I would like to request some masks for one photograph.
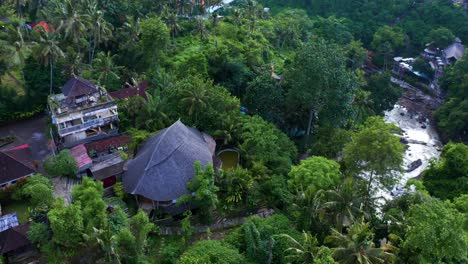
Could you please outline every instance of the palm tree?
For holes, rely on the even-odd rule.
[[[30,52],[33,45],[33,43],[28,43],[24,41],[23,34],[20,27],[7,26],[8,40],[0,40],[0,43],[2,47],[3,56],[7,58],[7,65],[8,69],[17,67],[20,69],[23,82],[25,81],[23,67],[25,63],[25,59]],[[15,82],[20,82],[11,74],[9,70],[7,75],[14,77]]]
[[[169,10],[167,7],[164,11],[164,19],[168,27],[169,27],[173,41],[181,29],[180,25],[178,23],[178,18],[176,13],[169,11]]]
[[[233,120],[230,115],[226,117],[228,118],[223,119],[222,124],[222,128],[216,130],[213,134],[215,137],[223,139],[223,144],[226,145],[233,141],[234,141],[234,136],[239,134],[240,127],[238,121],[239,120]]]
[[[357,124],[361,123],[370,116],[375,115],[375,113],[372,108],[373,101],[370,97],[372,92],[359,89],[357,92],[353,102],[353,105],[356,113],[355,118]]]
[[[147,130],[151,131],[158,130],[164,128],[168,120],[168,116],[164,111],[164,102],[162,99],[159,89],[155,89],[153,93],[151,94],[147,92],[146,95],[147,98],[144,104],[144,108],[148,115],[146,119],[145,125]]]
[[[81,45],[83,38],[91,27],[95,26],[90,23],[90,16],[87,14],[81,14],[78,9],[75,8],[74,4],[71,0],[67,0],[62,3],[57,3],[55,8],[53,10],[58,13],[55,18],[60,20],[60,23],[57,29],[57,31],[64,34],[64,38],[70,40],[77,45],[77,50],[80,54],[81,50]]]
[[[107,263],[114,263],[121,264],[120,257],[117,251],[116,244],[115,239],[116,241],[116,237],[111,231],[109,227],[107,230],[99,229],[93,227],[93,232],[89,235],[85,234],[84,237],[88,247],[94,247],[99,246],[99,247],[105,255],[105,259]]]
[[[314,263],[314,261],[322,250],[322,247],[318,246],[318,242],[316,237],[311,235],[309,232],[303,232],[303,241],[302,243],[298,241],[289,235],[283,234],[279,235],[279,237],[287,239],[292,246],[286,249],[285,253],[289,256],[286,257],[293,263],[301,263],[305,264]]]
[[[236,26],[237,29],[242,23],[242,13],[240,9],[239,8],[235,8],[234,10],[233,8],[233,13],[232,13],[234,25]]]
[[[354,222],[356,218],[366,214],[361,208],[362,204],[361,197],[355,187],[353,182],[353,178],[349,177],[344,180],[344,181],[338,190],[333,190],[323,191],[323,202],[321,207],[327,210],[332,216],[335,222],[335,227],[340,233],[346,221],[352,223]]]
[[[209,95],[207,90],[201,86],[196,86],[192,89],[185,89],[182,93],[183,97],[180,101],[183,106],[184,104],[188,111],[188,115],[191,116],[195,115],[195,124],[198,124],[198,113],[201,112],[207,107]]]
[[[95,52],[97,45],[101,44],[106,42],[112,35],[113,26],[104,19],[104,15],[102,11],[97,9],[97,4],[95,0],[88,0],[87,8],[87,12],[89,16],[91,24],[93,25],[91,28],[91,38],[90,42],[92,43],[92,47],[90,50],[89,58],[89,62],[91,65],[94,59]]]
[[[57,39],[57,34],[52,32],[51,33],[41,30],[39,32],[38,51],[37,53],[39,57],[40,62],[45,66],[49,66],[50,70],[50,94],[52,94],[53,84],[53,64],[57,61],[59,57],[64,57],[64,52],[60,49],[59,45],[59,41]]]
[[[374,234],[369,228],[368,223],[363,223],[361,219],[361,222],[356,222],[348,229],[346,234],[341,233],[335,229],[332,229],[330,236],[326,237],[325,242],[334,245],[333,252],[333,257],[341,263],[353,263],[366,264],[395,263],[395,257],[391,252],[386,252],[386,248],[376,248],[372,242]]]
[[[64,68],[63,72],[64,72],[66,76],[80,75],[81,73],[84,69],[88,69],[91,65],[83,63],[82,56],[81,54],[77,53],[67,53],[65,59]]]
[[[124,68],[121,66],[116,66],[113,62],[116,56],[117,55],[111,55],[110,50],[106,53],[102,52],[98,53],[97,57],[94,61],[93,70],[94,70],[99,74],[97,79],[99,83],[100,83],[106,87],[108,84],[110,76],[111,77],[116,79],[120,79],[119,75],[117,73]]]
[[[249,33],[253,32],[255,30],[256,26],[256,22],[258,14],[258,9],[257,2],[253,0],[247,0],[246,12],[246,16],[249,21]]]
[[[208,30],[207,30],[205,22],[203,18],[199,17],[197,18],[196,19],[196,28],[194,29],[194,33],[198,34],[200,38],[200,42],[208,38],[209,34]]]

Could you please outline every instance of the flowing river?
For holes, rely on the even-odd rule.
[[[428,167],[431,159],[439,157],[443,145],[439,139],[439,137],[434,127],[429,120],[425,118],[421,118],[419,114],[410,112],[404,107],[398,104],[396,104],[392,110],[385,113],[385,121],[389,123],[393,123],[402,129],[402,141],[406,144],[407,148],[404,157],[404,171],[401,176],[401,179],[397,187],[403,187],[409,179],[417,177]],[[383,192],[378,193],[386,198],[391,198],[391,193],[383,191]],[[393,192],[398,195],[399,191],[394,189]]]

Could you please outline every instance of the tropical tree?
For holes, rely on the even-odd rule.
[[[147,130],[152,131],[159,130],[165,127],[169,120],[168,116],[165,111],[166,102],[162,98],[159,89],[155,89],[152,93],[146,93],[146,100],[143,105],[147,115],[145,119],[145,125]]]
[[[431,199],[423,203],[415,205],[409,210],[407,221],[408,227],[405,240],[404,241],[402,247],[410,252],[413,257],[418,257],[421,263],[463,263],[468,261],[468,240],[467,219],[467,215],[458,211],[448,202],[443,202],[437,199]]]
[[[187,184],[187,189],[195,193],[194,195],[188,194],[184,195],[177,200],[177,204],[183,204],[189,202],[195,202],[200,208],[200,216],[202,221],[206,223],[211,222],[211,214],[214,209],[216,209],[218,202],[217,193],[219,189],[214,183],[214,170],[211,164],[206,165],[203,169],[199,161],[196,161],[194,165],[195,169],[195,175],[193,179]]]
[[[112,37],[113,26],[108,22],[104,19],[104,12],[97,9],[97,2],[94,0],[87,0],[87,11],[89,16],[90,22],[93,26],[91,27],[90,42],[92,46],[89,53],[89,64],[92,64],[94,59],[95,53],[96,48],[99,44],[104,43]]]
[[[377,264],[378,263],[395,263],[395,256],[391,253],[386,251],[382,248],[377,248],[374,246],[373,239],[374,233],[369,228],[368,223],[356,222],[348,229],[346,234],[342,234],[335,229],[332,229],[330,236],[326,237],[325,242],[333,245],[333,256],[335,260],[341,263]]]
[[[98,53],[97,58],[94,60],[93,69],[98,75],[97,79],[99,83],[105,86],[106,88],[109,83],[109,79],[120,79],[119,72],[125,67],[115,65],[114,61],[117,55],[112,55],[109,50],[107,53],[102,52]]]
[[[45,30],[40,30],[38,36],[38,40],[37,51],[36,53],[39,57],[40,62],[45,66],[49,66],[50,72],[50,89],[49,94],[52,94],[53,84],[53,66],[57,61],[60,57],[64,57],[64,53],[59,46],[59,42],[57,39],[57,33],[49,32],[43,31]]]
[[[361,124],[362,123],[369,117],[375,115],[375,113],[373,109],[372,108],[373,102],[371,98],[371,92],[360,89],[357,92],[353,102],[353,106],[355,114],[355,119],[357,124]]]
[[[290,117],[296,122],[304,124],[304,117],[308,116],[306,123],[306,132],[307,138],[313,131],[313,125],[322,124],[330,124],[334,126],[340,126],[349,116],[351,112],[352,101],[358,84],[356,76],[346,69],[345,61],[345,57],[341,48],[334,44],[327,43],[323,40],[319,40],[308,44],[298,52],[292,64],[288,67],[285,79],[290,88],[286,96],[287,109],[291,113]]]
[[[360,130],[352,135],[352,141],[346,144],[344,150],[344,161],[351,173],[362,178],[367,182],[365,207],[366,211],[370,208],[371,197],[377,185],[389,188],[397,182],[403,159],[403,155],[405,150],[404,145],[400,143],[399,137],[393,134],[400,130],[393,124],[386,124],[381,117],[369,117]]]
[[[184,89],[182,92],[182,97],[180,103],[184,105],[188,111],[188,116],[194,116],[195,123],[199,122],[198,121],[198,117],[199,113],[204,111],[207,107],[209,94],[208,90],[202,85],[193,87],[195,89]]]
[[[308,159],[302,160],[300,164],[296,166],[292,166],[289,176],[288,184],[289,184],[291,190],[296,193],[303,193],[308,192],[312,195],[316,193],[319,190],[327,190],[332,188],[340,183],[341,177],[340,168],[339,164],[332,160],[329,160],[323,157],[313,156]]]
[[[167,25],[170,30],[171,35],[173,40],[174,40],[177,35],[181,30],[181,27],[178,21],[178,19],[177,14],[166,9],[165,16],[164,14],[164,19]]]
[[[207,39],[209,35],[209,33],[205,23],[205,21],[204,19],[200,17],[201,18],[196,18],[196,26],[193,32],[197,35],[199,35],[200,42]]]
[[[48,156],[44,162],[44,169],[48,175],[53,176],[75,176],[78,169],[77,163],[71,153],[69,149],[65,149],[55,156]]]
[[[247,195],[250,189],[253,185],[254,181],[253,177],[249,171],[240,167],[236,167],[235,169],[225,171],[219,176],[218,185],[220,189],[220,196],[222,196],[223,202],[224,207],[230,209],[235,206],[244,202]]]
[[[64,34],[64,38],[72,41],[77,47],[78,53],[81,53],[81,47],[85,37],[88,33],[88,29],[95,26],[91,24],[90,17],[88,14],[82,14],[78,7],[76,3],[71,0],[65,0],[63,3],[59,4],[61,12],[61,18],[59,26],[57,28],[57,32]]]
[[[468,163],[466,162],[468,159],[468,147],[462,143],[450,143],[445,145],[441,152],[440,161],[431,161],[429,168],[423,172],[423,182],[430,194],[441,199],[452,199],[468,192]]]
[[[288,258],[292,263],[311,264],[309,263],[332,264],[338,264],[333,259],[330,249],[324,246],[319,246],[319,244],[316,237],[315,237],[308,232],[303,232],[303,236],[302,241],[299,241],[287,234],[278,235],[281,238],[286,238],[291,245],[291,247],[287,248],[285,253],[288,254]]]
[[[19,69],[21,73],[22,81],[25,82],[25,79],[23,67],[25,64],[25,59],[30,53],[34,43],[29,43],[24,41],[22,30],[20,26],[15,27],[11,25],[6,27],[8,36],[7,40],[0,39],[1,46],[0,51],[2,54],[2,60],[4,60],[8,70],[8,75],[17,81],[15,77],[10,73],[10,68],[15,68]]]
[[[334,222],[335,230],[336,228],[340,233],[347,222],[352,224],[357,219],[366,214],[361,208],[363,203],[362,197],[359,190],[354,182],[356,181],[351,177],[347,177],[337,189],[334,189],[323,191],[323,197],[321,194],[321,208],[326,210],[326,213],[330,215]]]

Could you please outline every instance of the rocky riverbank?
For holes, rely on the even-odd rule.
[[[404,158],[404,169],[399,186],[404,186],[409,179],[420,177],[421,173],[429,166],[430,160],[439,157],[441,148],[443,147],[435,128],[432,116],[432,112],[442,104],[443,100],[436,85],[428,88],[429,94],[400,80],[392,78],[392,82],[398,85],[404,89],[403,95],[393,109],[385,113],[385,118],[386,122],[394,123],[402,129],[401,142],[407,146]]]

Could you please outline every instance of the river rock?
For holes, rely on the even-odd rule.
[[[400,138],[400,143],[405,144],[405,145],[409,144],[409,141],[405,138]]]
[[[426,129],[428,127],[426,125],[422,125],[421,127],[422,129]]]
[[[423,160],[419,159],[415,161],[414,161],[410,164],[408,166],[408,170],[407,168],[406,172],[411,172],[413,171],[422,165],[422,161]]]

